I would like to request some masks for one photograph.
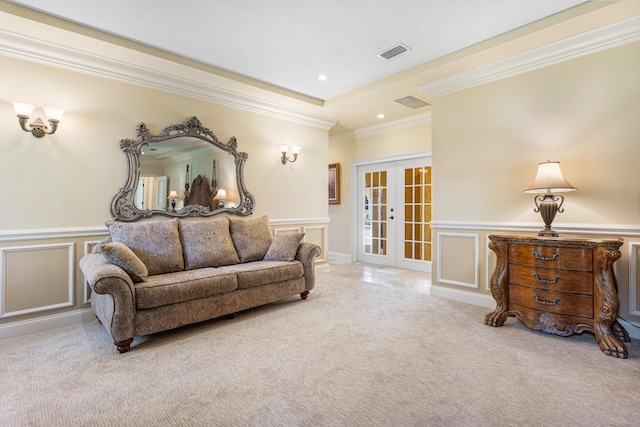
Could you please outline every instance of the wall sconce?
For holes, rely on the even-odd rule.
[[[282,164],[286,164],[287,161],[291,162],[295,162],[301,150],[301,147],[292,147],[291,150],[293,157],[291,158],[287,156],[289,150],[289,146],[285,145],[281,145],[280,147],[282,155],[281,156],[281,160]]]
[[[170,199],[171,201],[172,212],[175,212],[176,201],[179,197],[176,191],[175,190],[171,190],[168,196],[169,201]]]
[[[565,212],[561,207],[565,198],[561,195],[556,195],[553,193],[572,191],[578,189],[567,182],[560,169],[558,161],[549,161],[539,163],[537,173],[533,183],[524,191],[528,193],[546,193],[543,195],[535,195],[534,200],[536,207],[533,212],[540,212],[546,227],[537,234],[540,236],[558,236],[557,232],[551,228],[551,224],[557,213]]]
[[[225,204],[224,199],[225,201],[227,197],[226,192],[224,189],[218,189],[217,192],[216,197],[215,195],[214,200],[218,200],[218,209],[220,209],[224,208]]]
[[[27,132],[31,132],[36,137],[40,138],[47,134],[54,134],[58,127],[59,122],[64,112],[64,110],[52,107],[45,107],[44,109],[50,126],[47,126],[39,117],[29,124],[27,123],[36,106],[30,104],[21,102],[12,102],[15,111],[18,118],[21,129]]]

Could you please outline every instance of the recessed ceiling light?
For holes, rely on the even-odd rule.
[[[322,74],[317,76],[318,80],[325,80],[327,79],[327,75]]]
[[[382,119],[386,116],[385,115],[381,113],[377,115],[378,119]]]

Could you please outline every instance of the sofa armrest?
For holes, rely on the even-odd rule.
[[[306,242],[301,242],[296,253],[295,259],[301,262],[303,266],[305,281],[305,290],[309,291],[313,289],[315,284],[315,258],[320,255],[321,251],[320,247],[314,244]]]
[[[119,267],[106,261],[101,253],[93,253],[85,255],[81,260],[79,264],[93,292],[91,300],[95,314],[112,336],[115,341],[121,341],[134,337],[135,292],[133,282],[127,273]]]

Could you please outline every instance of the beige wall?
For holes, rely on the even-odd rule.
[[[351,168],[353,163],[362,161],[415,153],[431,151],[431,124],[428,123],[408,128],[383,133],[368,137],[358,138],[345,142],[329,145],[329,163],[341,163],[341,203],[337,205],[329,205],[329,252],[344,257],[349,256],[351,249],[351,217],[353,210],[351,203],[351,187],[352,183]]]
[[[279,219],[292,218],[327,217],[327,208],[325,191],[326,165],[317,159],[327,159],[327,130],[218,105],[6,57],[0,57],[0,64],[5,74],[13,78],[0,80],[0,124],[5,131],[3,138],[3,154],[0,158],[0,189],[3,194],[11,194],[10,205],[21,210],[4,209],[0,211],[0,222],[4,230],[102,225],[108,216],[111,198],[124,183],[126,175],[126,157],[119,147],[119,141],[124,138],[136,138],[136,124],[144,121],[152,132],[160,132],[165,126],[181,122],[194,114],[225,143],[232,136],[236,136],[239,150],[250,154],[244,170],[246,186],[256,199],[256,214]],[[57,133],[40,139],[20,130],[11,104],[11,100],[23,100],[42,105],[58,105],[66,110]],[[282,165],[279,158],[279,144],[302,146],[302,152],[297,163]],[[40,209],[47,209],[44,216]]]
[[[246,111],[12,58],[0,56],[0,66],[6,78],[0,79],[0,126],[3,130],[0,164],[0,191],[5,197],[0,214],[0,251],[5,255],[0,268],[5,274],[0,281],[0,288],[6,290],[4,313],[13,313],[0,319],[0,326],[34,317],[58,314],[86,308],[87,296],[83,277],[77,265],[88,244],[103,237],[104,223],[110,218],[109,209],[112,197],[125,183],[127,166],[126,157],[118,145],[122,138],[136,138],[136,125],[144,121],[152,133],[158,133],[166,126],[182,122],[193,114],[225,144],[231,136],[236,136],[239,150],[249,154],[244,170],[246,188],[255,196],[256,206],[254,216],[268,215],[275,231],[307,231],[306,240],[321,245],[324,253],[318,258],[322,263],[327,261],[327,218],[326,169],[328,153],[328,130]],[[10,101],[24,101],[43,106],[56,105],[66,110],[56,134],[38,138],[20,129]],[[302,151],[296,163],[280,164],[280,143],[301,146]],[[69,258],[71,263],[60,266],[60,260]]]
[[[486,279],[490,269],[485,262],[490,256],[486,247],[486,235],[505,227],[510,230],[543,228],[541,218],[534,211],[533,195],[522,193],[535,177],[537,163],[548,159],[560,161],[564,177],[579,190],[565,194],[564,212],[555,217],[554,228],[565,229],[567,233],[613,230],[615,236],[624,237],[623,256],[616,266],[623,317],[640,321],[640,299],[630,304],[630,299],[640,295],[640,284],[636,277],[629,278],[630,261],[637,259],[636,242],[640,241],[640,169],[637,164],[640,157],[640,43],[637,42],[524,74],[433,99],[433,218],[439,233],[476,234],[479,239],[479,267],[473,256],[461,257],[458,251],[437,253],[443,248],[436,248],[436,257],[443,267],[454,261],[464,269],[478,270],[480,283],[472,291],[487,294]],[[437,286],[466,290],[440,281]],[[438,277],[438,264],[434,262],[434,283]]]

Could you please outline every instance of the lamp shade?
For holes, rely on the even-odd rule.
[[[214,200],[224,200],[227,198],[226,191],[223,189],[218,189],[216,196],[215,195]]]
[[[168,199],[175,199],[180,198],[175,190],[173,190],[169,192]]]
[[[562,174],[558,161],[546,161],[538,164],[538,168],[536,176],[533,182],[524,192],[531,193],[554,193],[572,191],[576,190],[577,188],[568,183]]]

